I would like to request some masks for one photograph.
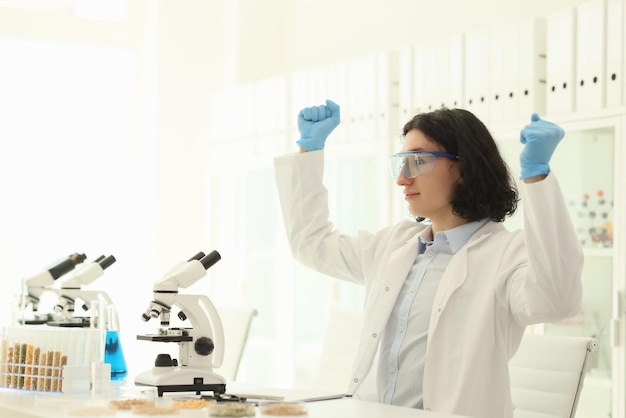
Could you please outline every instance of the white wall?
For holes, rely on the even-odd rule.
[[[308,67],[360,55],[367,52],[389,49],[420,40],[492,25],[496,22],[535,16],[543,16],[552,11],[582,2],[584,0],[438,0],[375,0],[371,1],[349,0],[264,0],[240,0],[240,74],[243,81],[295,69]],[[273,48],[266,56],[258,54],[268,50],[269,46]],[[274,63],[273,69],[261,59]],[[282,30],[282,42],[277,34]]]

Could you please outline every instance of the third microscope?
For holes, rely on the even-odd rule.
[[[203,391],[212,391],[216,398],[226,392],[226,379],[212,370],[222,365],[224,353],[224,331],[220,317],[214,305],[205,295],[183,294],[179,293],[179,288],[186,288],[206,275],[206,270],[222,258],[216,250],[206,255],[200,252],[185,262],[181,262],[153,284],[153,300],[142,316],[143,321],[148,321],[152,318],[160,318],[160,325],[157,334],[138,335],[136,339],[157,342],[174,342],[179,344],[179,359],[174,359],[168,354],[158,354],[152,368],[139,374],[135,380],[136,385],[155,386],[160,397],[165,392],[195,392],[198,396]],[[189,320],[191,327],[170,327],[170,315],[175,305],[179,308],[178,317],[181,321]]]

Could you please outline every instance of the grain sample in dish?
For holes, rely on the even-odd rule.
[[[176,400],[172,401],[172,407],[179,409],[200,409],[214,406],[215,402],[210,403],[204,399],[184,399],[180,400]]]
[[[122,400],[112,400],[109,402],[110,406],[116,409],[125,410],[129,410],[137,406],[154,406],[155,403],[154,400],[142,399],[126,399]]]
[[[301,416],[308,415],[308,411],[304,402],[295,402],[273,402],[264,404],[259,407],[262,416],[272,416],[293,417],[297,417]]]
[[[256,410],[254,405],[240,402],[217,402],[209,411],[209,416],[214,417],[252,417],[256,415]]]
[[[173,415],[178,414],[179,410],[171,407],[161,407],[153,405],[138,405],[134,406],[132,410],[134,415]]]

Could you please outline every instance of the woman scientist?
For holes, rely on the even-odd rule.
[[[304,108],[298,115],[300,152],[275,158],[275,172],[288,239],[296,260],[325,274],[366,286],[364,322],[348,393],[363,398],[370,379],[374,380],[378,402],[482,418],[513,418],[508,362],[517,349],[527,325],[557,321],[578,314],[582,307],[582,251],[555,176],[550,170],[549,159],[565,132],[559,127],[534,115],[519,136],[523,145],[520,157],[524,229],[510,232],[501,223],[516,210],[519,195],[489,130],[470,112],[458,109],[442,109],[414,116],[404,127],[402,149],[390,158],[391,175],[402,189],[412,215],[430,220],[428,225],[408,219],[374,233],[361,232],[353,237],[335,230],[328,218],[327,192],[322,182],[325,139],[340,122],[340,106],[329,100],[323,105]]]

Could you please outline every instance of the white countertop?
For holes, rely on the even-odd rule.
[[[57,393],[34,392],[10,389],[0,389],[0,416],[15,418],[62,418],[78,416],[103,417],[124,417],[141,416],[125,410],[99,414],[89,413],[95,408],[108,408],[108,401],[104,399],[93,399],[72,397]],[[464,418],[462,416],[392,406],[349,398],[342,398],[312,402],[307,402],[308,418],[410,418]],[[180,409],[178,414],[157,415],[162,418],[208,418],[208,412],[206,408],[200,409]],[[167,402],[168,393],[162,398],[158,398],[156,402]],[[295,395],[300,395],[303,391],[293,391]],[[256,407],[256,416],[261,417],[260,413]],[[280,393],[285,394],[285,390],[281,389]],[[83,411],[82,416],[76,413]]]

